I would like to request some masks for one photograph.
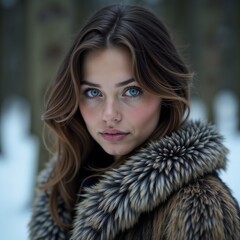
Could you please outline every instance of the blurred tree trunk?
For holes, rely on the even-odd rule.
[[[219,27],[220,21],[220,8],[218,2],[214,1],[211,2],[207,1],[203,1],[201,8],[201,15],[200,13],[199,18],[202,34],[202,39],[201,39],[203,46],[202,50],[201,67],[201,71],[202,77],[199,83],[201,95],[202,98],[206,104],[207,109],[208,119],[211,122],[215,122],[214,106],[214,99],[220,85],[219,82],[219,74],[220,58],[220,54],[217,42],[218,40],[216,36],[217,31]],[[198,9],[193,9],[196,11]]]
[[[2,127],[1,129],[2,123],[2,111],[3,95],[4,91],[3,90],[3,59],[4,58],[0,57],[0,155],[2,152]],[[3,50],[3,9],[0,5],[0,52],[4,51]]]
[[[236,16],[235,9],[235,1],[231,0],[229,1],[221,1],[221,8],[222,24],[220,25],[218,30],[219,34],[218,33],[219,42],[220,46],[219,47],[221,54],[221,65],[219,69],[221,78],[221,87],[224,89],[230,89],[234,91],[235,93],[234,85],[234,81],[236,78],[236,68],[235,64],[236,60],[236,56],[235,51],[237,46],[236,41],[236,33],[234,24],[235,14]]]
[[[25,85],[26,79],[24,69],[24,63],[23,59],[24,53],[24,9],[22,1],[6,2],[3,1],[0,5],[0,54],[0,110],[3,102],[7,97],[22,96],[26,97],[26,90]],[[1,141],[0,143],[0,152],[1,150]],[[2,134],[0,131],[0,136]]]
[[[72,1],[57,0],[37,1],[32,1],[30,0],[26,2],[27,22],[27,57],[28,61],[27,65],[28,77],[28,97],[30,100],[32,107],[32,132],[38,136],[42,141],[42,123],[40,118],[44,108],[44,96],[47,88],[54,79],[61,62],[72,37],[73,15],[74,17],[73,10]],[[39,159],[39,170],[43,168],[46,162],[49,158],[49,155],[45,149],[41,140]]]
[[[15,1],[17,2],[9,5],[2,4],[0,7],[1,9],[1,28],[0,32],[1,36],[1,73],[1,104],[3,99],[10,95],[24,95],[25,91],[24,84],[25,80],[24,67],[24,61],[22,60],[24,55],[24,10],[23,5],[21,1]]]
[[[235,8],[234,25],[234,29],[236,33],[236,42],[235,40],[236,45],[234,51],[235,49],[235,61],[236,77],[234,83],[234,88],[237,94],[238,100],[238,129],[240,132],[240,43],[240,29],[239,25],[240,21],[240,1],[235,1]]]
[[[219,50],[221,55],[221,59],[219,69],[220,75],[219,73],[220,86],[220,90],[231,90],[237,96],[239,100],[240,94],[240,85],[239,76],[240,74],[239,69],[240,65],[239,60],[239,32],[240,34],[238,23],[240,22],[239,15],[239,5],[240,7],[239,1],[229,0],[231,1],[226,1],[222,0],[220,3],[221,9],[222,24],[219,27],[218,32],[218,36]],[[239,126],[240,117],[238,117],[238,128]]]

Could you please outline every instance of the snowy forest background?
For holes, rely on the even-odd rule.
[[[226,172],[222,172],[221,176],[231,189],[240,204],[240,173],[240,103],[240,43],[240,0],[225,0],[140,0],[136,1],[84,0],[46,0],[42,1],[24,0],[0,0],[0,120],[0,239],[7,240],[27,240],[27,225],[30,215],[30,209],[35,186],[36,176],[43,167],[48,159],[48,154],[43,145],[42,138],[42,124],[40,117],[43,110],[43,97],[47,87],[54,78],[60,63],[79,28],[89,15],[97,9],[107,4],[119,2],[140,4],[149,8],[157,14],[169,28],[177,45],[191,69],[196,74],[194,80],[191,91],[191,118],[213,122],[225,137],[225,144],[230,150],[228,157],[229,164]]]

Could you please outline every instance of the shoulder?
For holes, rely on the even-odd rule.
[[[239,206],[232,196],[230,191],[224,183],[219,179],[217,175],[208,175],[208,176],[201,178],[179,190],[170,200],[168,204],[168,222],[167,231],[168,239],[227,239],[235,240],[240,239],[240,231]]]
[[[38,239],[67,239],[68,232],[57,225],[53,219],[50,212],[49,203],[49,199],[48,195],[45,190],[37,190],[32,206],[31,216],[30,220],[28,224],[29,235],[29,239],[33,240]],[[40,186],[46,183],[48,180],[56,163],[57,159],[56,156],[49,161],[44,169],[40,173],[37,179],[37,186]],[[67,208],[62,198],[59,197],[57,203],[57,210],[62,218],[67,222],[71,222],[71,212]]]

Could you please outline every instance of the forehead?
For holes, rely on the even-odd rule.
[[[128,50],[124,48],[116,47],[118,48],[111,48],[95,50],[90,51],[85,57],[83,64],[83,72],[84,80],[94,80],[102,77],[105,78],[111,77],[126,78],[132,77],[132,65],[131,56]]]

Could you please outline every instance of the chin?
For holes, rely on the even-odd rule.
[[[116,149],[118,150],[114,149],[105,149],[103,148],[104,151],[110,155],[118,157],[118,158],[127,154],[132,150],[129,149]]]

